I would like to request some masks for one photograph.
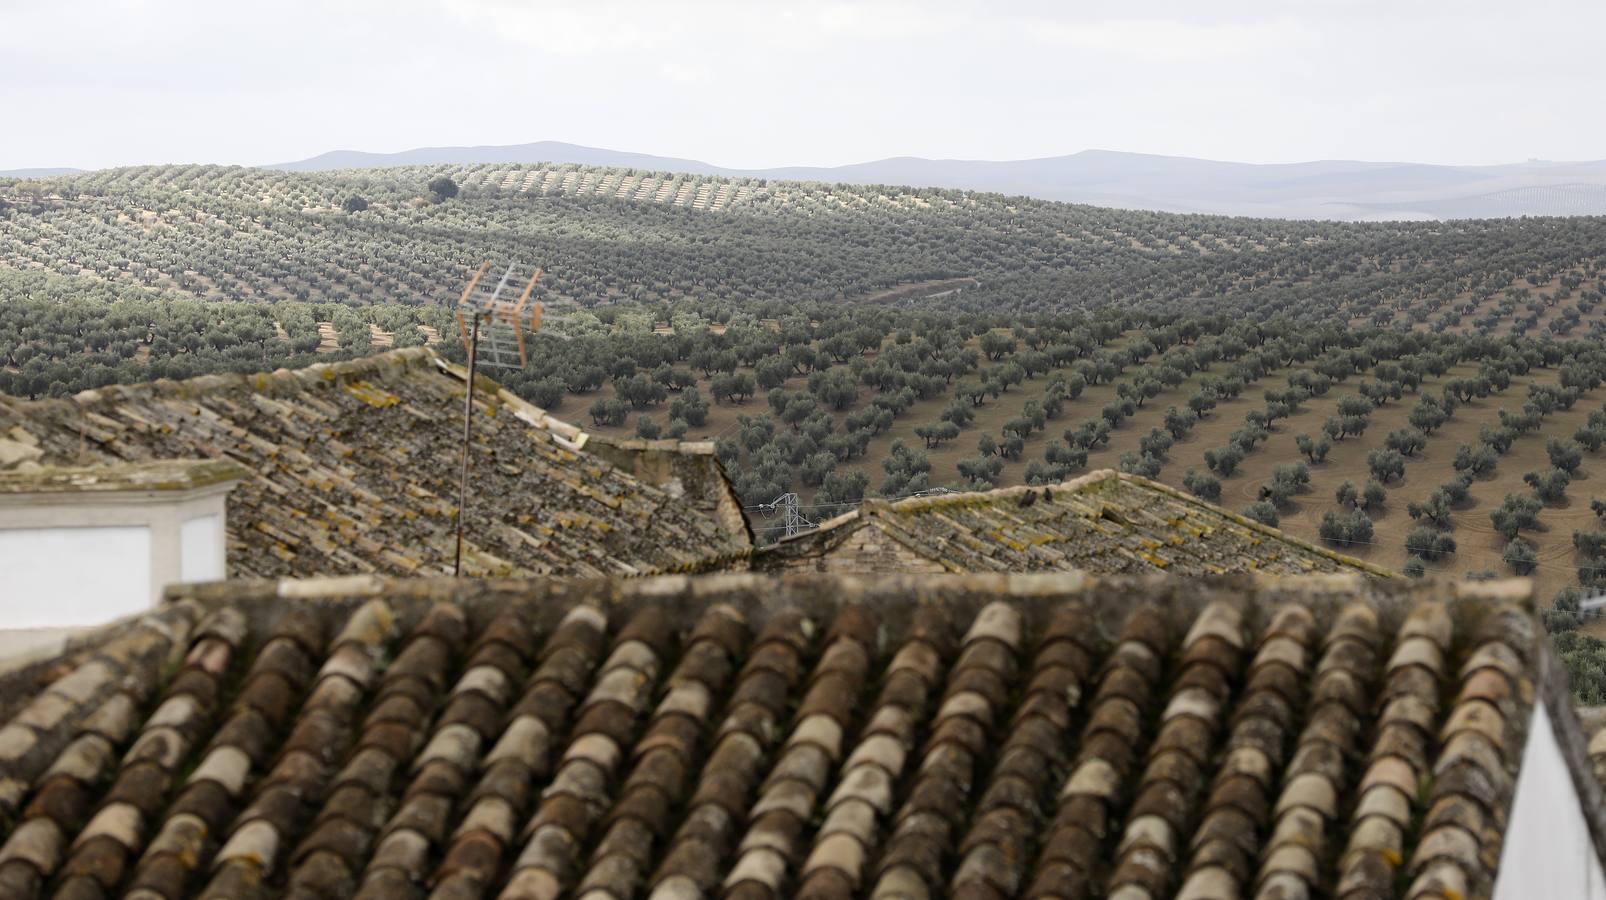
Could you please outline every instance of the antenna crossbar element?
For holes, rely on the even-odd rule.
[[[494,368],[523,369],[528,361],[525,333],[538,331],[541,326],[541,304],[530,300],[544,269],[536,268],[526,281],[518,263],[510,263],[493,287],[481,283],[491,264],[485,263],[477,271],[458,303],[456,315],[466,355],[470,349],[471,337],[477,326],[480,336],[479,363]],[[514,295],[520,282],[525,286]]]

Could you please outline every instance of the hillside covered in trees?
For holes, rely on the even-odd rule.
[[[1133,213],[955,191],[815,185],[562,166],[477,166],[297,174],[219,167],[154,167],[0,183],[0,393],[57,395],[114,382],[289,365],[423,342],[460,359],[451,307],[470,272],[486,259],[545,265],[541,297],[563,317],[526,370],[495,375],[533,401],[599,432],[714,439],[764,537],[776,535],[758,507],[787,491],[801,494],[804,516],[818,522],[869,496],[1052,482],[1105,466],[1156,477],[1292,532],[1408,573],[1531,574],[1560,601],[1552,625],[1574,631],[1585,659],[1597,624],[1576,615],[1577,593],[1606,581],[1606,476],[1605,218],[1353,224]]]

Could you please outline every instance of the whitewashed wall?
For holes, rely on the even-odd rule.
[[[180,582],[192,582],[220,580],[226,576],[226,552],[223,514],[217,513],[188,518],[182,523],[180,531]]]
[[[1499,900],[1606,900],[1606,883],[1571,776],[1553,731],[1550,716],[1542,701],[1535,706],[1507,829],[1493,899]]]
[[[194,490],[66,492],[0,495],[0,629],[73,628],[100,624],[154,607],[168,583],[215,580],[226,577],[225,500],[229,484]]]
[[[0,623],[9,628],[77,627],[100,624],[149,607],[153,540],[149,526],[115,526],[0,529],[0,573],[7,601],[0,608]]]

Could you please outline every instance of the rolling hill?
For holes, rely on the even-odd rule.
[[[422,343],[460,358],[450,306],[469,271],[487,258],[547,265],[541,296],[562,321],[524,370],[494,376],[529,400],[602,433],[714,440],[763,534],[776,534],[759,505],[795,491],[814,522],[872,495],[1047,482],[1114,466],[1195,492],[1392,569],[1535,574],[1543,591],[1606,583],[1606,489],[1606,282],[1606,218],[1339,223],[1125,211],[947,189],[841,185],[574,165],[494,163],[306,172],[203,166],[149,167],[0,182],[0,393],[53,397],[111,383],[268,369]],[[451,199],[434,198],[428,184],[444,176],[459,188]]]
[[[1000,161],[926,159],[908,156],[833,167],[726,168],[699,161],[601,149],[553,141],[519,145],[423,148],[393,153],[338,151],[268,168],[302,172],[411,165],[557,163],[606,166],[691,174],[863,185],[891,185],[971,190],[1127,209],[1280,218],[1354,220],[1480,218],[1531,215],[1606,215],[1606,162],[1536,162],[1491,166],[1455,166],[1381,162],[1325,161],[1284,164],[1254,164],[1099,150],[1039,159]]]

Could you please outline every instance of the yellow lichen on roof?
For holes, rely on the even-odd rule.
[[[67,461],[112,465],[158,458],[201,459],[222,453],[246,470],[229,503],[228,549],[231,572],[269,576],[357,571],[448,571],[453,563],[465,373],[425,348],[410,348],[298,370],[111,386],[63,400],[0,402],[0,470],[24,465],[58,466]],[[746,557],[752,542],[742,523],[721,515],[722,504],[737,505],[717,461],[707,453],[680,454],[673,443],[653,451],[669,459],[662,481],[651,481],[631,469],[633,450],[605,458],[585,451],[586,435],[482,378],[476,386],[474,449],[465,549],[469,572],[606,574],[686,566],[688,558],[721,567]],[[575,523],[534,548],[494,526],[523,513],[552,524],[560,514]],[[700,490],[666,489],[670,477],[690,478],[686,464],[705,472]],[[329,528],[326,510],[340,509],[348,516],[337,530]]]
[[[1300,540],[1156,482],[1103,469],[1057,485],[1014,487],[990,491],[868,502],[860,509],[824,523],[820,529],[788,538],[760,553],[760,567],[783,567],[827,553],[834,532],[865,527],[878,528],[917,555],[955,571],[1032,571],[1076,568],[1109,573],[1160,570],[1188,573],[1263,569],[1288,572],[1357,570],[1385,578],[1393,573]]]

